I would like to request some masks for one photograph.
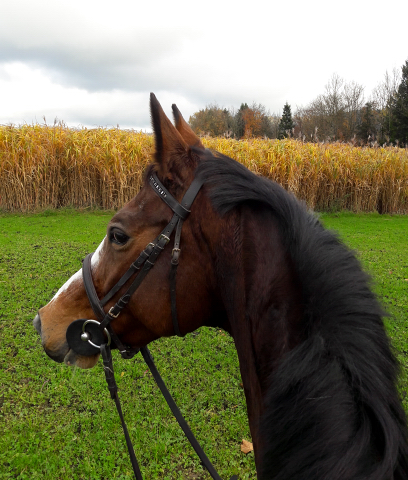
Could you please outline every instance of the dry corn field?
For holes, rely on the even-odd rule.
[[[154,145],[152,136],[139,132],[116,129],[70,129],[61,123],[53,126],[40,125],[0,126],[0,209],[4,211],[31,211],[61,207],[117,209],[132,198],[140,187],[145,166],[150,162]],[[323,144],[303,143],[297,140],[270,140],[252,139],[239,141],[221,138],[203,138],[205,146],[219,151],[239,161],[253,171],[276,181],[299,198],[305,200],[309,207],[319,211],[348,209],[355,212],[408,213],[408,150],[390,147],[384,148],[363,148],[345,144]]]

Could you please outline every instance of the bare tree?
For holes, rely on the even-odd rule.
[[[317,96],[310,104],[305,107],[298,107],[294,115],[294,119],[296,124],[296,135],[304,136],[309,141],[344,139],[346,132],[346,117],[347,105],[345,101],[344,88],[344,80],[334,73],[326,85],[324,93]]]
[[[327,123],[326,128],[326,133],[333,139],[344,137],[344,128],[345,112],[346,108],[344,100],[343,89],[344,81],[337,73],[334,73],[325,87],[325,92],[322,96],[326,110],[326,119]]]
[[[314,99],[310,104],[305,107],[298,107],[294,115],[296,126],[296,134],[302,136],[304,134],[306,139],[314,141],[339,140],[351,140],[355,132],[360,120],[360,113],[364,103],[364,87],[354,81],[347,83],[337,74],[333,74],[325,86],[325,92]]]
[[[384,76],[384,80],[378,84],[376,88],[373,91],[371,97],[371,101],[377,113],[377,121],[375,126],[375,130],[381,144],[382,143],[390,141],[390,134],[392,118],[390,107],[391,107],[391,100],[395,95],[401,82],[401,73],[400,69],[394,68],[391,73],[391,74],[386,71]]]
[[[268,116],[268,117],[271,128],[271,138],[278,138],[279,128],[279,124],[281,116],[281,115],[274,113]]]
[[[320,95],[306,107],[297,107],[293,117],[295,124],[295,136],[303,138],[307,141],[315,142],[319,141],[319,137],[323,140],[326,136],[326,112],[323,97],[324,96]]]
[[[357,127],[361,121],[361,111],[365,103],[364,98],[364,87],[356,82],[352,81],[344,85],[343,94],[346,112],[346,137],[349,141],[356,132]]]
[[[384,80],[378,84],[373,91],[371,96],[371,100],[375,106],[378,110],[382,110],[386,109],[389,103],[391,97],[394,96],[397,91],[399,85],[401,81],[401,73],[400,69],[394,68],[390,75],[387,70],[384,76]]]

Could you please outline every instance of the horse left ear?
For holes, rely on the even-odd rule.
[[[181,113],[175,104],[173,104],[172,107],[175,124],[177,130],[189,146],[193,146],[198,148],[205,149],[200,139],[194,132],[191,128],[189,124],[185,121]]]
[[[182,137],[165,114],[155,95],[151,92],[150,97],[150,106],[152,125],[155,137],[155,144],[156,148],[155,155],[156,160],[164,171],[168,171],[171,167],[171,163],[173,163],[175,158],[180,157],[180,153],[187,153],[189,147]]]

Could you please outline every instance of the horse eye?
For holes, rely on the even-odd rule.
[[[126,244],[129,239],[129,238],[126,234],[121,231],[117,229],[114,229],[110,231],[109,235],[109,239],[110,241],[119,245],[123,245]]]

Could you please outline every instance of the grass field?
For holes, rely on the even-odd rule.
[[[72,273],[78,270],[82,258],[99,244],[112,211],[83,212],[64,210],[32,215],[0,214],[0,479],[132,479],[131,467],[117,414],[104,383],[104,377],[100,363],[94,369],[85,371],[54,363],[44,353],[31,322],[38,308],[45,304]],[[216,329],[201,329],[185,338],[162,339],[151,345],[151,351],[170,390],[207,454],[224,479],[238,473],[240,479],[254,479],[253,453],[245,455],[240,452],[240,444],[243,438],[250,440],[244,396],[240,381],[237,358],[231,337]],[[408,216],[339,213],[322,215],[323,222],[329,227],[339,231],[346,242],[357,250],[363,264],[373,274],[376,290],[392,315],[385,322],[402,366],[400,389],[405,408],[408,412],[408,258],[407,254]],[[115,352],[114,363],[128,427],[146,479],[208,479],[195,455],[169,411],[140,356],[125,362]]]

